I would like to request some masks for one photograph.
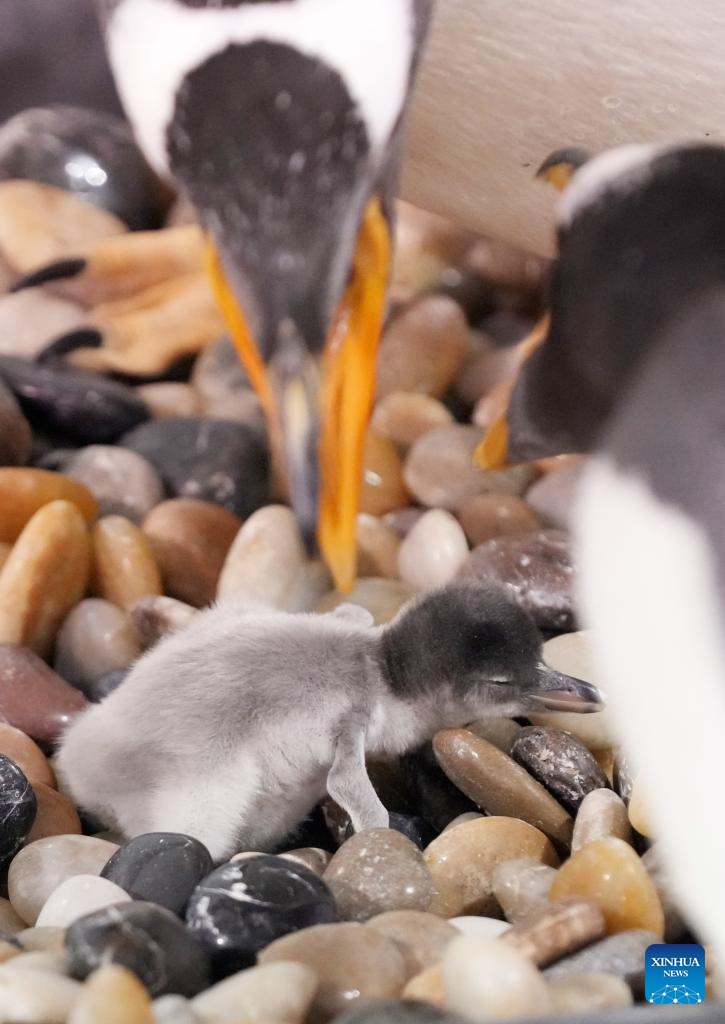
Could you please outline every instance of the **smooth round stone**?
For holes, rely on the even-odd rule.
[[[11,390],[0,382],[0,466],[14,466],[21,465],[26,462],[30,455],[33,441],[31,428],[24,416],[20,407]]]
[[[192,1007],[204,1021],[210,1020],[217,1024],[237,1024],[240,1020],[259,1021],[279,1021],[288,1024],[301,1024],[312,1002],[318,983],[316,971],[301,963],[273,962],[238,972],[204,991],[193,1000]]]
[[[440,730],[433,739],[433,749],[441,767],[455,785],[479,806],[490,814],[516,817],[528,822],[562,845],[569,845],[574,825],[571,817],[540,783],[533,779],[529,773],[496,747],[465,729]]]
[[[138,524],[164,497],[163,486],[157,472],[149,462],[137,453],[121,447],[97,444],[84,448],[71,458],[64,470],[66,475],[84,485],[94,496],[98,502],[100,515],[119,514]]]
[[[41,953],[46,956],[50,954],[65,956],[65,929],[51,926],[33,927],[27,928],[17,934],[16,938],[21,942],[22,947],[30,952]]]
[[[386,936],[394,941],[405,958],[408,976],[411,977],[439,962],[449,942],[457,936],[458,932],[451,924],[430,913],[413,910],[395,910],[383,913],[368,920],[366,926]]]
[[[0,931],[5,935],[15,935],[26,928],[26,922],[17,914],[9,900],[0,897]]]
[[[591,842],[610,837],[614,837],[630,843],[632,833],[626,806],[619,795],[609,789],[602,788],[591,791],[584,798],[576,815],[572,840],[572,853],[581,849]]]
[[[403,776],[413,805],[436,832],[440,832],[454,819],[463,814],[473,812],[479,817],[477,806],[463,794],[446,776],[438,763],[431,743],[427,743],[417,750],[401,759]]]
[[[101,877],[116,884],[132,898],[158,904],[177,914],[182,912],[197,884],[212,870],[213,864],[211,856],[205,846],[195,838],[177,833],[150,833],[135,837],[115,852],[101,872]]]
[[[401,579],[417,589],[431,589],[449,582],[454,578],[468,555],[468,545],[464,532],[455,518],[443,509],[431,509],[418,520],[401,544],[398,557],[398,568]]]
[[[216,504],[191,498],[176,498],[157,505],[143,521],[143,531],[149,541],[163,580],[165,593],[196,607],[202,607],[212,602],[215,596],[220,575],[230,548],[243,523],[237,516]]]
[[[501,861],[494,869],[492,877],[492,889],[498,903],[503,911],[507,921],[514,923],[527,919],[534,910],[547,902],[549,890],[556,875],[555,868],[529,857],[514,858]]]
[[[522,726],[514,720],[507,718],[485,718],[470,723],[466,726],[467,730],[496,747],[504,753],[510,755],[512,745],[522,730]]]
[[[647,947],[652,944],[661,942],[661,936],[643,929],[635,929],[607,937],[561,960],[545,969],[544,976],[550,982],[555,979],[577,976],[594,972],[612,975],[623,980],[636,992],[641,992],[644,978],[644,960]]]
[[[425,394],[398,390],[387,395],[377,404],[372,417],[371,425],[375,432],[393,442],[403,452],[430,430],[454,422],[453,416],[443,403]]]
[[[20,970],[39,970],[60,975],[67,975],[68,967],[67,959],[63,952],[40,951],[33,951],[29,952],[22,952],[14,958],[13,971]]]
[[[203,1024],[202,1019],[196,1014],[188,1000],[183,997],[175,995],[162,996],[152,1003],[154,1024]]]
[[[2,824],[0,835],[0,865],[4,865],[18,850],[29,833],[35,819],[37,810],[37,801],[32,788],[26,776],[17,764],[5,755],[0,755],[0,820]]]
[[[213,502],[242,518],[246,518],[266,500],[268,488],[269,458],[265,437],[259,430],[227,420],[208,417],[168,417],[155,420],[125,435],[120,443],[142,455],[155,466],[172,497],[191,497]]]
[[[260,952],[259,963],[266,964],[282,961],[291,961],[305,964],[317,973],[319,986],[307,1019],[311,1024],[324,1024],[355,1002],[400,995],[406,980],[406,962],[394,941],[370,928],[356,923],[318,925],[277,940]]]
[[[395,447],[389,440],[369,430],[366,436],[363,460],[363,468],[360,507],[360,512],[376,516],[380,516],[408,504],[408,495],[403,479],[403,466]]]
[[[564,461],[533,484],[526,494],[527,501],[546,524],[561,529],[569,529],[572,521],[572,513],[578,487],[586,462],[578,456],[564,456]]]
[[[35,513],[51,502],[61,500],[72,502],[79,510],[87,522],[91,522],[97,514],[97,502],[85,487],[59,473],[36,468],[0,468],[0,541],[12,543],[16,540]]]
[[[531,533],[540,529],[541,523],[534,511],[520,498],[514,495],[502,494],[479,494],[465,501],[458,510],[458,516],[462,527],[471,545],[476,546],[501,536]]]
[[[456,510],[472,497],[482,494],[510,494],[521,495],[535,475],[535,471],[528,465],[514,467],[506,470],[483,471],[475,464],[474,453],[485,434],[480,428],[459,424],[454,424],[429,430],[411,447],[405,463],[404,476],[406,486],[417,501],[426,506]]]
[[[357,532],[358,552],[357,577],[382,577],[394,580],[398,575],[398,554],[401,541],[397,533],[380,518],[361,513],[357,520]]]
[[[225,336],[204,349],[197,359],[191,377],[191,384],[207,415],[219,416],[251,425],[263,423],[261,406],[232,341]]]
[[[443,982],[442,968],[440,964],[435,964],[418,973],[408,981],[402,993],[402,997],[406,1000],[414,1001],[442,1008],[445,1006],[445,994]]]
[[[607,789],[608,783],[606,776],[586,746],[573,735],[553,727],[533,726],[523,729],[512,745],[511,756],[548,790],[560,803],[572,813],[576,812],[587,794],[596,789]]]
[[[174,993],[191,997],[209,985],[209,958],[196,939],[170,911],[156,905],[139,901],[130,901],[99,910],[77,920],[66,932],[66,941],[73,976],[83,979],[99,967],[109,963],[119,964],[133,972],[152,996]]]
[[[55,501],[42,507],[30,520],[15,544],[0,573],[0,643],[25,645],[42,655],[48,652],[63,620],[70,610],[82,597],[88,582],[90,566],[90,545],[85,521],[75,505],[66,501]]]
[[[39,746],[22,731],[0,721],[0,753],[14,761],[33,785],[39,783],[54,787],[56,783],[55,775],[49,761],[43,753]]]
[[[198,613],[197,609],[175,599],[161,596],[142,598],[134,604],[130,611],[130,615],[134,630],[142,649],[148,649],[164,636],[188,625]]]
[[[130,896],[115,884],[95,875],[78,875],[67,879],[54,890],[43,905],[36,922],[37,927],[54,927],[65,928],[83,916],[106,907],[130,901]]]
[[[628,814],[631,825],[639,834],[649,838],[655,836],[651,821],[648,802],[645,795],[643,786],[640,780],[634,779],[628,806]]]
[[[83,326],[87,320],[87,314],[83,308],[75,303],[51,294],[47,289],[29,288],[13,294],[0,293],[0,354],[33,360],[54,340]],[[3,267],[0,260],[0,276]]]
[[[203,410],[200,399],[192,387],[185,383],[172,381],[164,381],[156,383],[145,384],[135,387],[135,393],[146,404],[154,418],[173,416],[192,416],[200,414]]]
[[[501,940],[462,935],[449,945],[442,962],[443,978],[447,1008],[462,1014],[472,1021],[489,1021],[493,1019],[506,1019],[546,1013],[550,1006],[548,988],[541,974],[524,955],[507,945]]]
[[[333,921],[337,916],[334,899],[327,885],[314,873],[302,866],[279,857],[265,855],[223,865],[212,872],[196,887],[189,901],[185,915],[188,928],[212,957],[217,973],[228,974],[250,964],[257,952],[279,937],[302,928]],[[237,896],[242,891],[245,897],[242,903]]]
[[[552,1011],[556,1014],[569,1014],[588,1015],[607,1010],[622,1009],[631,1005],[633,1001],[632,991],[624,980],[598,971],[585,974],[554,980],[549,983],[549,991]]]
[[[7,120],[0,130],[0,179],[27,179],[64,189],[93,206],[114,214],[130,227],[136,229],[159,227],[165,206],[163,190],[137,146],[130,128],[121,118],[89,109],[63,105],[27,109]]]
[[[87,706],[86,700],[80,692],[66,683],[33,652],[21,646],[0,643],[0,710],[5,721],[40,743],[53,743],[75,715]]]
[[[79,602],[66,618],[58,634],[56,641],[54,665],[59,674],[92,699],[95,685],[107,673],[120,669],[126,669],[140,654],[139,643],[128,614],[111,602],[96,598],[89,598]]]
[[[494,918],[477,916],[461,916],[450,919],[448,923],[455,927],[457,932],[467,935],[489,938],[497,938],[506,933],[510,927],[507,921]]]
[[[11,971],[9,964],[0,973],[0,1008],[3,1020],[11,1024],[65,1024],[82,991],[82,987],[77,981],[48,972],[37,970]]]
[[[216,595],[218,599],[242,601],[249,600],[283,610],[289,610],[290,598],[299,575],[307,562],[307,556],[296,519],[291,509],[281,505],[269,505],[256,511],[239,530],[228,551],[219,577]]]
[[[436,397],[441,396],[455,380],[467,356],[469,328],[463,311],[455,301],[443,295],[430,295],[419,299],[406,307],[390,322],[385,331],[378,355],[377,392],[378,400],[396,391],[418,392]]]
[[[83,990],[68,1019],[68,1024],[155,1024],[151,1001],[145,988],[131,971],[114,964],[109,964],[100,967],[90,975],[85,984]]]
[[[431,910],[441,916],[452,917],[467,914],[495,917],[498,905],[493,893],[493,871],[502,861],[518,857],[529,857],[549,865],[557,864],[557,855],[549,840],[542,832],[525,822],[514,818],[493,816],[463,824],[449,832],[441,834],[425,851],[424,858],[432,877],[436,895]]]
[[[418,847],[403,835],[391,829],[377,828],[364,830],[348,839],[333,857],[323,877],[335,899],[340,916],[346,920],[363,921],[386,911],[399,910],[427,911],[433,898],[433,887],[431,878]]]
[[[27,838],[27,843],[53,836],[64,835],[81,834],[82,830],[81,822],[76,808],[68,798],[53,788],[42,783],[34,782],[33,786],[37,803],[37,812],[33,826]]]
[[[288,859],[305,867],[312,871],[321,878],[332,858],[332,854],[328,851],[323,849],[312,847],[291,850],[285,853],[279,855],[284,859]]]
[[[628,844],[617,838],[608,838],[592,842],[576,852],[560,867],[549,891],[549,900],[556,900],[571,896],[579,896],[594,901],[602,909],[608,934],[640,928],[653,932],[662,938],[664,931],[664,914],[656,889],[640,858]]]
[[[142,531],[129,520],[121,516],[106,516],[98,521],[92,530],[92,538],[94,561],[94,580],[97,591],[102,597],[121,608],[129,610],[135,602],[144,597],[161,595],[163,591],[160,573],[148,540]]]
[[[385,525],[390,527],[402,540],[419,519],[425,514],[425,510],[417,506],[406,506],[406,507],[392,511],[383,516],[382,520]]]
[[[99,874],[110,857],[118,849],[117,845],[101,839],[79,835],[65,835],[41,839],[27,846],[16,855],[10,865],[8,877],[8,888],[10,901],[17,914],[30,925],[34,925],[43,906],[50,895],[65,880],[78,875]]]
[[[558,901],[545,903],[530,912],[524,919],[507,929],[504,940],[525,955],[540,968],[605,936],[605,923],[601,908],[592,901],[571,897]]]
[[[351,592],[344,595],[334,590],[323,597],[315,606],[315,611],[325,613],[335,610],[340,604],[353,604],[364,608],[372,614],[376,624],[381,625],[391,620],[405,603],[414,596],[415,591],[406,584],[400,581],[381,579],[372,577],[357,580]]]
[[[11,356],[0,356],[0,376],[15,395],[32,425],[83,444],[111,444],[123,434],[149,418],[149,410],[130,387],[99,375],[81,370],[42,365]]]

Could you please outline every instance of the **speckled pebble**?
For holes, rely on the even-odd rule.
[[[526,957],[500,940],[468,936],[460,936],[449,946],[443,959],[443,977],[447,1008],[464,1015],[473,1021],[488,1021],[492,1019],[508,1019],[545,1013],[551,1004],[547,986],[541,974]]]
[[[505,936],[505,941],[524,954],[537,966],[542,967],[603,937],[605,933],[605,923],[602,911],[596,902],[573,897],[556,901],[548,902],[534,909],[524,918],[509,928]]]
[[[430,430],[453,423],[453,416],[443,403],[426,394],[402,391],[388,393],[377,405],[373,413],[371,424],[374,430],[394,443],[403,452]]]
[[[118,965],[109,964],[100,967],[90,975],[85,984],[83,990],[68,1019],[68,1024],[155,1024],[149,996],[145,988],[132,972]]]
[[[289,610],[289,596],[307,560],[305,549],[295,517],[291,509],[280,505],[268,505],[254,513],[238,532],[226,556],[218,582],[216,595],[218,599],[250,600],[283,610]]]
[[[99,598],[88,598],[79,602],[65,619],[58,633],[56,641],[54,667],[60,675],[82,691],[89,699],[93,699],[95,685],[108,672],[126,668],[139,656],[140,647],[128,613],[115,604]]]
[[[492,890],[509,923],[516,923],[524,919],[536,909],[547,902],[549,890],[556,875],[555,869],[549,864],[545,864],[530,857],[514,857],[505,859],[494,868],[492,879]]]
[[[126,610],[143,597],[161,595],[163,591],[160,573],[148,540],[139,527],[125,517],[114,515],[102,517],[94,527],[92,533],[95,589],[100,596]]]
[[[577,1014],[580,1018],[608,1010],[624,1009],[632,1004],[633,1000],[632,992],[628,984],[620,978],[601,972],[591,972],[550,981],[549,990],[553,1014]]]
[[[576,812],[586,795],[596,789],[606,789],[609,781],[586,746],[573,735],[552,727],[532,726],[523,729],[512,745],[511,756],[548,790],[571,814]]]
[[[447,945],[458,933],[455,927],[433,914],[414,910],[393,910],[378,915],[368,920],[366,926],[392,939],[405,957],[409,978],[439,962]]]
[[[591,842],[609,837],[614,837],[629,843],[632,833],[626,806],[619,795],[609,789],[596,789],[586,795],[579,808],[575,820],[572,842],[572,852],[579,850]]]
[[[152,465],[139,454],[119,446],[92,445],[83,449],[73,456],[64,469],[66,475],[84,485],[94,496],[99,503],[99,515],[116,514],[122,515],[138,524],[152,508],[164,499],[164,491],[160,477]]]
[[[82,986],[76,981],[48,972],[37,970],[12,971],[9,963],[0,973],[0,1009],[2,1020],[8,1024],[65,1024],[82,991]]]
[[[216,1024],[236,1024],[242,1020],[283,1022],[287,1024],[299,1024],[303,1020],[316,992],[318,981],[316,972],[305,964],[290,962],[273,962],[238,972],[204,991],[192,1001],[192,1008],[204,1020],[212,1021]]]
[[[431,509],[420,518],[402,542],[398,556],[398,568],[401,579],[416,589],[424,590],[443,585],[453,579],[468,555],[468,545],[462,528],[451,514],[441,509]]]

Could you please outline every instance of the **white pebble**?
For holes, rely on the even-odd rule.
[[[288,603],[292,593],[297,587],[297,578],[308,561],[294,513],[286,506],[270,505],[258,510],[248,519],[238,533],[227,555],[218,583],[217,599],[248,600],[282,610],[289,610]],[[293,599],[298,598],[295,591]]]
[[[124,890],[111,881],[97,876],[80,874],[67,879],[54,890],[43,905],[37,920],[37,927],[47,926],[66,928],[79,918],[92,912],[114,904],[130,902],[131,898]]]
[[[464,935],[452,941],[446,950],[442,963],[446,1008],[476,1021],[489,1021],[493,1018],[512,1019],[543,1014],[550,1008],[549,990],[542,975],[524,955],[497,939]]]
[[[75,1003],[81,995],[82,985],[77,981],[51,973],[37,970],[22,970],[11,973],[9,962],[0,971],[0,1020],[8,1024],[64,1024]]]
[[[468,555],[469,549],[463,529],[453,515],[443,509],[432,509],[424,514],[415,524],[402,542],[398,555],[398,566],[401,579],[420,590],[430,589],[447,583],[453,579]]]
[[[449,923],[458,929],[461,933],[471,936],[478,936],[488,938],[497,938],[509,929],[511,925],[506,921],[492,918],[476,916],[460,916],[449,919]]]
[[[205,1020],[213,1020],[215,1024],[229,1024],[246,1019],[254,1021],[272,1021],[294,1024],[303,1020],[317,989],[318,979],[314,970],[304,964],[281,961],[250,968],[228,977],[194,998],[191,1006]]]

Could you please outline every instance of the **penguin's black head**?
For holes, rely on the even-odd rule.
[[[414,700],[424,695],[459,704],[471,711],[471,718],[490,714],[517,714],[532,710],[596,711],[602,707],[598,691],[590,684],[550,669],[542,660],[542,638],[532,619],[501,590],[464,583],[454,583],[426,595],[400,614],[383,635],[384,671],[388,684],[397,696]]]

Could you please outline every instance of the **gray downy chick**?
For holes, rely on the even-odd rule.
[[[541,661],[541,637],[530,617],[499,591],[455,583],[409,603],[391,624],[377,628],[366,610],[347,604],[328,615],[294,614],[226,602],[198,615],[188,627],[164,639],[138,661],[122,685],[102,702],[82,713],[67,730],[55,762],[63,787],[79,806],[130,836],[153,831],[179,831],[199,838],[218,861],[240,850],[266,850],[276,845],[327,792],[347,811],[356,830],[388,825],[388,816],[367,775],[365,756],[399,755],[421,744],[442,727],[455,727],[489,714],[514,715],[537,709],[597,710],[601,705],[597,691],[588,684],[548,669]]]

